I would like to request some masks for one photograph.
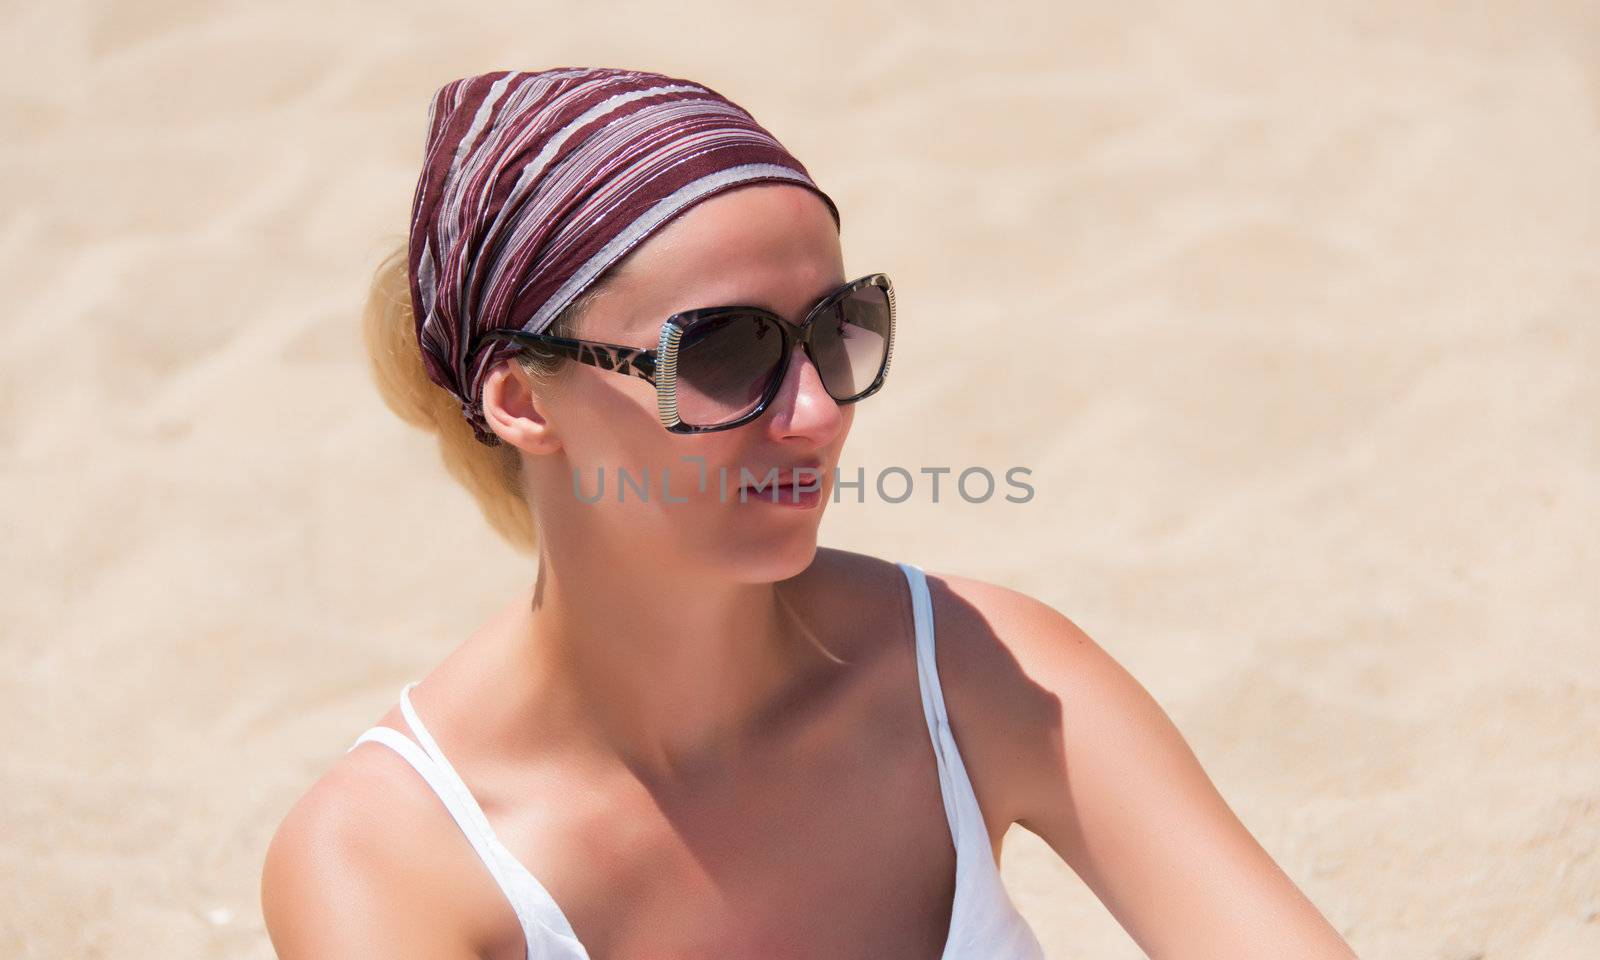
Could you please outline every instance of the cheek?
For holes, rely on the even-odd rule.
[[[637,468],[653,464],[669,434],[662,428],[656,413],[654,394],[648,384],[637,380],[637,389],[625,382],[610,385],[592,376],[574,377],[552,409],[552,416],[557,422],[571,464],[589,469],[604,465],[608,472],[619,467]]]
[[[737,491],[739,480],[739,467],[747,462],[742,457],[742,445],[738,430],[698,435],[670,435],[658,425],[657,430],[669,440],[663,455],[663,463],[669,468],[670,490],[673,497],[689,500],[688,504],[673,504],[675,510],[694,509],[698,507],[714,507],[718,504],[723,484],[731,491]]]
[[[699,510],[716,506],[721,480],[718,469],[726,466],[729,488],[737,491],[742,441],[735,430],[701,435],[673,435],[662,426],[656,412],[653,392],[646,400],[624,394],[616,389],[573,390],[553,416],[559,416],[568,470],[578,470],[586,492],[593,494],[603,471],[605,496],[611,508],[637,522],[642,515],[662,511],[667,520],[685,518]],[[682,499],[690,502],[665,504],[662,491],[674,501]],[[639,488],[648,489],[648,501],[640,499]],[[621,504],[616,503],[618,489],[626,490]]]
[[[829,446],[836,458],[843,446],[850,432],[858,404],[849,404],[840,408],[841,414],[841,425],[837,436]]]

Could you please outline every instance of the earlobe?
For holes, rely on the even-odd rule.
[[[502,361],[491,370],[485,379],[481,401],[485,419],[493,430],[503,441],[528,453],[541,454],[553,452],[561,447],[553,425],[546,416],[542,404],[525,375],[510,362]]]

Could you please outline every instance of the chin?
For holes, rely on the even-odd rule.
[[[818,549],[817,532],[814,525],[777,534],[770,532],[758,539],[744,540],[723,555],[723,566],[731,580],[747,583],[771,583],[786,580],[802,573],[812,564]]]

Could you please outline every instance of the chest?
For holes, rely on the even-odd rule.
[[[500,829],[508,846],[538,876],[594,960],[726,957],[803,958],[869,957],[937,960],[949,931],[956,859],[926,726],[905,725],[903,730],[879,729],[787,751],[682,795],[620,788],[585,794],[590,802],[525,809]],[[504,958],[522,957],[522,938],[513,925]]]

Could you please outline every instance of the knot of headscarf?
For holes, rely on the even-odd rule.
[[[492,447],[501,443],[482,417],[481,386],[489,368],[519,348],[503,340],[482,341],[481,334],[496,327],[542,332],[615,261],[692,204],[719,192],[756,181],[787,181],[809,188],[824,200],[838,226],[839,210],[794,157],[745,110],[703,85],[652,73],[606,68],[559,68],[537,72],[497,71],[454,80],[437,89],[430,106],[424,163],[415,193],[409,237],[409,278],[419,346],[429,378],[458,398],[478,440]]]

